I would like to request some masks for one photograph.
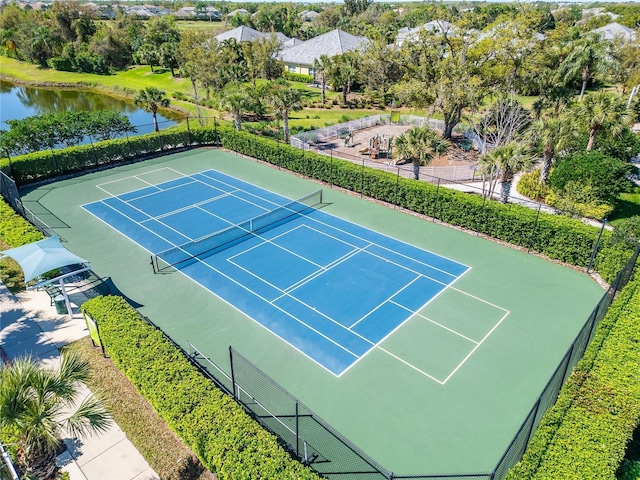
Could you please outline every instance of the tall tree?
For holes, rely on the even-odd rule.
[[[566,118],[552,117],[547,118],[542,118],[532,123],[526,133],[527,140],[533,148],[541,150],[542,154],[542,160],[540,178],[540,183],[547,183],[550,171],[556,150],[562,148],[566,141],[575,131]]]
[[[150,112],[153,118],[155,131],[159,133],[159,127],[157,119],[157,112],[159,108],[167,108],[170,104],[170,100],[165,95],[165,91],[152,87],[146,87],[145,89],[141,89],[134,100],[135,104],[143,108],[146,112]]]
[[[489,185],[489,189],[485,192],[489,197],[493,195],[497,182],[500,181],[501,185],[501,201],[506,204],[510,196],[510,192],[514,176],[521,171],[529,169],[535,164],[535,160],[528,150],[527,146],[517,140],[504,145],[498,146],[483,155],[480,160],[480,172],[488,179]]]
[[[237,131],[241,131],[242,113],[252,109],[254,103],[253,92],[248,86],[236,82],[228,84],[219,94],[218,108],[232,114],[234,121],[234,126]]]
[[[273,111],[275,116],[283,120],[283,134],[285,143],[289,141],[289,114],[293,111],[298,111],[302,109],[301,98],[300,91],[294,89],[284,80],[274,82],[267,91],[267,102]]]
[[[351,88],[358,78],[360,61],[360,53],[356,51],[351,51],[338,56],[334,56],[331,60],[331,65],[329,73],[330,81],[334,90],[341,88],[342,90],[343,105],[347,105],[347,94],[351,92]]]
[[[109,416],[95,396],[88,396],[75,408],[74,403],[80,399],[82,382],[89,378],[89,365],[76,354],[66,354],[62,353],[59,370],[55,371],[41,369],[37,363],[30,358],[18,359],[0,367],[0,427],[10,440],[17,442],[19,463],[25,466],[27,475],[43,480],[50,480],[56,477],[56,451],[61,439],[62,430],[65,429],[75,436],[81,437],[90,434],[105,432],[111,421]]]
[[[326,84],[328,73],[330,69],[331,60],[328,56],[323,54],[318,58],[314,60],[313,67],[315,71],[315,81],[319,80],[321,85],[321,101],[323,106],[325,105],[326,97]]]
[[[587,96],[584,101],[578,104],[574,107],[573,112],[578,123],[586,126],[589,132],[589,138],[586,150],[589,151],[593,150],[597,138],[600,133],[606,130],[614,137],[618,137],[623,134],[624,130],[630,126],[632,121],[632,116],[626,106],[625,100],[610,92],[600,91],[592,95]]]
[[[560,71],[563,73],[565,82],[569,83],[577,78],[581,78],[581,88],[579,101],[583,100],[584,94],[587,86],[596,75],[604,74],[613,68],[613,61],[610,53],[611,43],[594,34],[588,34],[575,42],[571,51],[564,61],[560,66]]]
[[[420,165],[428,165],[433,159],[437,155],[445,153],[449,149],[450,145],[448,140],[444,139],[434,130],[429,127],[416,127],[398,136],[394,141],[394,149],[393,154],[396,159],[403,161],[411,161],[413,166],[414,179],[419,180]]]

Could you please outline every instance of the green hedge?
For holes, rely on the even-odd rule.
[[[226,148],[312,178],[423,214],[434,217],[444,222],[477,232],[534,251],[563,262],[582,267],[587,266],[599,233],[598,229],[571,218],[544,213],[514,204],[504,204],[491,200],[484,200],[481,196],[460,192],[428,183],[398,177],[392,173],[366,168],[350,162],[302,150],[245,132],[238,132],[230,127],[194,128],[189,132],[163,132],[125,139],[113,140],[51,152],[43,151],[12,159],[14,178],[21,184],[49,178],[131,158],[155,154],[162,149],[166,150],[188,143],[202,145],[221,144]],[[596,259],[596,266],[607,281],[611,281],[632,252],[603,248]],[[602,246],[606,247],[611,236],[609,232],[604,231]],[[0,166],[7,170],[6,158]]]
[[[12,248],[17,247],[43,239],[44,235],[25,219],[16,213],[10,205],[8,205],[0,196],[0,240],[5,244]]]
[[[522,461],[508,474],[506,480],[596,479],[600,480],[615,479],[617,470],[640,417],[640,348],[640,280],[634,280],[622,291],[599,326],[594,339],[563,388],[555,405],[546,413],[532,439]]]
[[[312,75],[298,74],[300,73],[285,72],[284,74],[284,78],[288,80],[298,82],[302,82],[308,84],[312,82],[313,82],[314,78]]]
[[[193,451],[207,468],[216,474],[220,480],[284,479],[317,480],[318,476],[312,471],[293,459],[279,444],[277,440],[249,416],[241,407],[203,376],[161,332],[150,325],[120,297],[95,297],[83,304],[83,310],[98,322],[102,339],[108,354],[118,368],[125,374],[171,428]]]
[[[524,247],[569,264],[585,267],[589,264],[590,257],[600,230],[578,220],[536,211],[523,206],[512,204],[505,205],[493,200],[483,200],[480,196],[456,191],[425,182],[421,182],[406,178],[399,178],[391,173],[365,168],[353,163],[298,149],[246,133],[223,128],[219,130],[223,147],[277,165],[281,167],[382,201],[389,202],[418,213],[436,217],[441,221],[475,231],[506,242]],[[625,250],[623,257],[604,249],[598,257],[598,264],[606,274],[605,280],[611,281],[632,253]],[[606,245],[611,235],[605,230],[602,245]]]

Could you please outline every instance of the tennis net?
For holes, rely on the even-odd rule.
[[[185,263],[217,253],[241,242],[249,235],[260,233],[285,223],[309,209],[322,202],[322,189],[240,223],[226,228],[209,235],[163,251],[151,257],[151,263],[155,274],[180,264],[183,268]]]

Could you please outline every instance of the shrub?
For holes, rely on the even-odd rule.
[[[307,84],[311,83],[314,81],[314,77],[310,75],[307,75],[290,72],[285,71],[284,74],[284,78],[291,81],[300,82]]]
[[[150,325],[121,297],[108,296],[91,299],[82,306],[83,310],[97,321],[106,351],[114,363],[147,399],[169,426],[191,449],[208,469],[217,474],[219,480],[267,478],[314,480],[319,478],[316,474],[292,458],[278,443],[277,439],[246,414],[242,408],[201,374],[161,332]]]
[[[589,185],[591,189],[590,194],[594,200],[613,205],[618,195],[628,189],[630,183],[626,177],[630,172],[630,166],[622,161],[598,152],[592,151],[567,158],[560,162],[551,173],[548,184],[560,194],[565,193],[567,182],[575,182],[583,186]]]
[[[546,184],[540,182],[540,170],[538,169],[523,174],[517,184],[517,191],[521,194],[529,198],[534,199],[539,201],[544,199],[549,194],[550,190]]]
[[[605,219],[613,210],[613,205],[599,201],[596,190],[592,184],[588,183],[584,184],[577,181],[570,180],[566,183],[562,192],[554,190],[548,193],[546,199],[547,203],[552,206],[565,213],[575,216],[597,219]]]

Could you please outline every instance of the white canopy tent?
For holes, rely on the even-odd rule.
[[[61,243],[58,236],[48,238],[19,247],[0,252],[0,255],[10,257],[18,263],[23,271],[25,279],[25,284],[52,270],[72,265],[81,265],[79,269],[58,276],[54,278],[37,282],[26,288],[33,289],[46,285],[58,283],[65,301],[69,317],[72,311],[68,295],[65,286],[64,279],[82,272],[90,270],[89,262],[68,251]]]

